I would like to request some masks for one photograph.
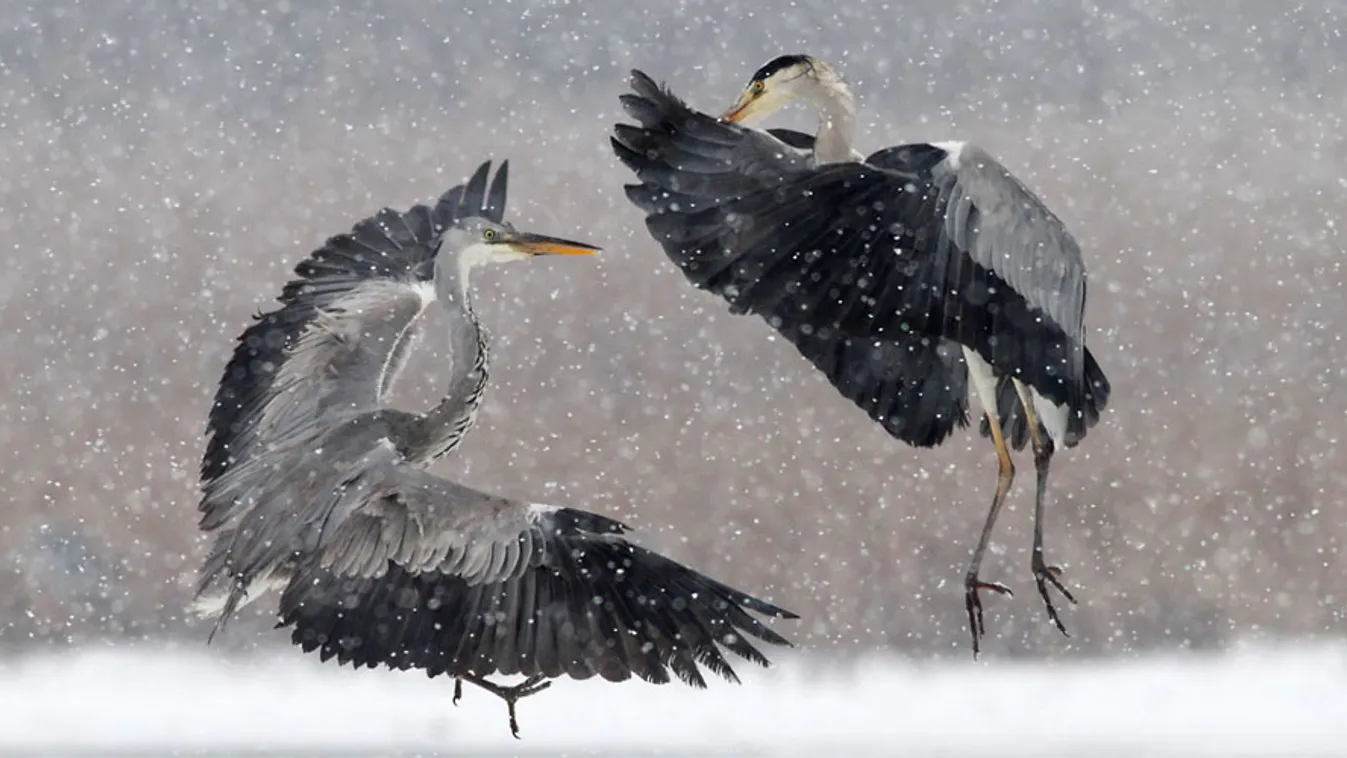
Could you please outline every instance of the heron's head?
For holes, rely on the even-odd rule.
[[[446,233],[440,254],[449,251],[456,255],[461,265],[471,268],[486,264],[526,260],[542,255],[591,255],[601,252],[600,248],[587,243],[516,230],[508,221],[497,222],[481,217],[470,217],[457,221]]]
[[[796,100],[815,101],[821,97],[832,100],[843,99],[850,105],[852,98],[851,92],[839,74],[828,64],[811,56],[798,54],[780,56],[767,63],[755,72],[733,106],[720,117],[722,122],[746,124],[752,120],[763,117]]]
[[[460,285],[466,284],[466,276],[471,269],[488,264],[525,260],[544,255],[591,255],[600,252],[600,248],[586,243],[517,230],[509,223],[476,216],[459,219],[445,232],[439,252],[436,257],[437,280],[444,279],[438,272],[441,265],[457,264],[456,272]]]

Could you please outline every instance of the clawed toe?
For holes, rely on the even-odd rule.
[[[480,677],[468,676],[456,680],[454,698],[455,705],[461,696],[461,682],[465,679],[506,701],[512,736],[519,740],[519,729],[516,714],[516,704],[521,699],[541,692],[549,688],[552,682],[542,675],[534,675],[518,685],[508,687],[497,684]]]
[[[1036,556],[1032,567],[1037,589],[1044,604],[1050,620],[1064,636],[1070,636],[1055,606],[1048,589],[1050,585],[1060,592],[1066,600],[1073,604],[1077,604],[1076,599],[1065,587],[1060,579],[1064,573],[1060,567],[1047,565],[1042,561],[1041,556]]]
[[[980,651],[980,640],[985,634],[985,625],[982,605],[979,593],[982,590],[989,590],[1004,595],[1013,597],[1013,591],[1005,585],[999,583],[983,581],[974,575],[969,575],[965,581],[966,606],[973,646],[973,653],[975,660]]]

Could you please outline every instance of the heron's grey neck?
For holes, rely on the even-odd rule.
[[[450,374],[447,392],[440,402],[422,418],[417,443],[411,452],[414,457],[427,461],[437,459],[455,448],[475,421],[488,377],[489,335],[480,325],[473,309],[467,286],[467,270],[456,261],[447,261],[445,265],[436,265],[436,289],[448,318]],[[446,256],[448,252],[442,250],[439,255]]]
[[[804,99],[816,108],[819,114],[820,122],[814,149],[814,158],[816,165],[854,160],[852,145],[854,139],[856,115],[854,97],[846,85],[839,81],[835,83],[817,83],[806,90]]]

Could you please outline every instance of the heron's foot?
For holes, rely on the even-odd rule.
[[[983,610],[979,593],[982,589],[992,591],[1008,596],[1013,597],[1013,592],[1005,585],[992,582],[985,582],[979,579],[976,574],[969,574],[965,580],[966,607],[973,646],[973,653],[975,660],[980,650],[980,640],[985,634],[985,626],[983,616]]]
[[[1043,558],[1041,550],[1034,552],[1032,560],[1032,569],[1038,591],[1045,605],[1049,618],[1063,635],[1069,637],[1068,633],[1063,622],[1060,617],[1048,590],[1049,585],[1055,588],[1072,604],[1077,604],[1076,598],[1065,588],[1060,579],[1063,573],[1062,569],[1056,566],[1047,565]]]
[[[463,690],[462,679],[455,679],[454,690],[452,700],[452,705],[457,706],[462,697]]]
[[[491,682],[486,679],[468,675],[462,678],[505,700],[508,708],[509,722],[512,735],[519,740],[519,730],[516,714],[516,704],[521,699],[541,692],[549,688],[552,682],[542,675],[533,675],[520,684],[508,687]],[[460,685],[456,685],[456,701],[459,694]]]

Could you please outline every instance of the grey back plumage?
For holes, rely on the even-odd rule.
[[[966,289],[959,319],[969,324],[968,312],[999,300],[990,318],[982,317],[980,328],[989,334],[1000,328],[1019,334],[1019,346],[1013,350],[1000,339],[974,343],[981,354],[1000,369],[997,391],[1002,429],[1013,448],[1022,449],[1029,441],[1027,424],[1010,379],[1019,375],[1043,394],[1071,408],[1064,444],[1074,446],[1098,420],[1111,392],[1111,385],[1085,343],[1084,313],[1087,288],[1085,266],[1079,245],[1060,219],[1033,192],[985,150],[963,142],[950,145],[915,144],[886,148],[867,157],[866,163],[895,172],[899,182],[908,177],[929,184],[925,196],[930,200],[913,219],[918,226],[923,218],[937,233],[924,275],[926,282]],[[991,434],[985,418],[979,428],[984,437]],[[960,333],[960,327],[949,327],[949,333]]]
[[[957,156],[948,155],[931,170],[932,179],[946,192],[943,232],[955,247],[969,255],[976,263],[990,270],[1021,294],[1031,307],[1041,310],[1056,322],[1067,336],[1083,345],[1086,271],[1079,245],[1061,220],[1028,188],[985,150],[965,143]],[[871,160],[878,165],[885,165],[883,161]]]

